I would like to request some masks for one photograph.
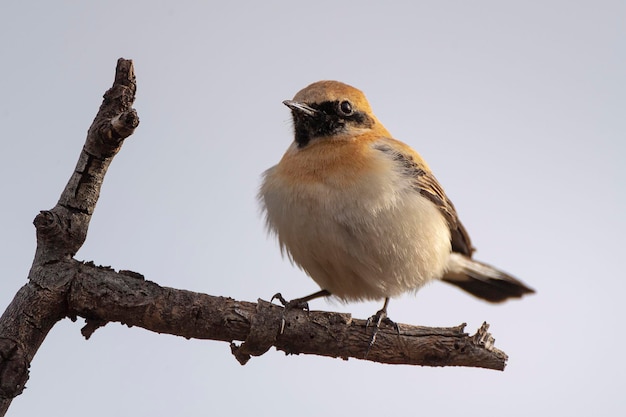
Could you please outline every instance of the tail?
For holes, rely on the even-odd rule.
[[[490,302],[502,302],[510,298],[520,298],[526,294],[530,294],[536,292],[515,278],[491,266],[472,259],[464,255],[457,253],[452,253],[449,262],[449,269],[442,279],[444,281],[450,284],[457,286],[475,296]]]

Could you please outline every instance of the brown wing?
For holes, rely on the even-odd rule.
[[[435,204],[447,221],[450,229],[451,237],[452,251],[471,257],[474,251],[468,234],[464,227],[458,218],[455,207],[447,197],[442,187],[432,173],[422,168],[415,160],[413,156],[407,153],[403,153],[392,147],[384,143],[377,143],[374,148],[387,154],[395,161],[400,164],[405,174],[414,180],[415,188],[420,194]]]

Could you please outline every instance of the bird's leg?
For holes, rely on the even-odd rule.
[[[380,327],[380,324],[383,322],[394,327],[399,335],[400,332],[398,324],[389,319],[387,315],[387,309],[389,301],[389,297],[385,298],[383,307],[372,316],[367,319],[366,324],[366,330],[371,325],[373,325],[373,332],[365,355],[366,359],[370,350],[376,341],[376,337]]]
[[[326,290],[321,290],[307,296],[288,301],[283,297],[281,293],[277,293],[271,298],[270,303],[275,299],[278,299],[284,307],[282,316],[280,334],[282,334],[286,323],[285,318],[285,312],[290,309],[299,309],[304,310],[308,312],[309,310],[308,302],[314,299],[324,297],[330,296],[332,294]]]

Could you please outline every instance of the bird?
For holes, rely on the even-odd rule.
[[[511,275],[488,264],[473,259],[474,248],[453,204],[423,158],[408,145],[394,138],[374,114],[365,94],[357,88],[338,81],[322,80],[311,84],[296,93],[292,100],[282,101],[291,111],[295,138],[278,163],[264,172],[258,196],[268,231],[277,237],[281,253],[310,276],[321,287],[318,292],[287,302],[279,292],[272,298],[279,298],[285,306],[308,306],[308,302],[316,298],[331,296],[345,302],[372,300],[384,301],[383,307],[371,318],[377,327],[387,318],[389,299],[408,292],[415,292],[430,282],[439,280],[455,286],[483,300],[496,303],[534,293],[533,289]]]

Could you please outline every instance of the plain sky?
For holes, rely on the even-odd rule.
[[[465,368],[423,368],[269,352],[242,367],[230,354],[228,343],[184,339],[111,323],[85,341],[79,333],[83,323],[64,320],[54,327],[32,363],[26,391],[11,404],[9,416],[167,416],[241,415],[304,416],[336,415],[613,416],[626,414],[623,318],[626,281],[623,268],[626,201],[626,3],[622,1],[265,1],[244,2],[128,1],[90,2],[3,2],[0,8],[0,124],[1,128],[0,311],[26,281],[35,248],[33,220],[37,212],[54,206],[70,175],[104,91],[111,86],[117,57],[134,59],[138,82],[137,109],[142,123],[111,164],[86,242],[75,258],[138,272],[161,285],[252,301],[280,291],[289,299],[318,290],[313,281],[280,257],[276,242],[267,237],[255,198],[262,171],[276,163],[291,141],[290,114],[281,103],[313,81],[335,78],[364,90],[378,117],[395,136],[418,150],[427,160],[455,205],[478,250],[475,256],[515,274],[537,290],[536,295],[501,305],[488,305],[440,282],[391,302],[389,316],[401,323],[452,327],[466,321],[470,332],[489,321],[497,346],[511,356],[505,372]],[[379,303],[343,304],[317,300],[311,308],[349,312],[364,319],[381,307]]]

